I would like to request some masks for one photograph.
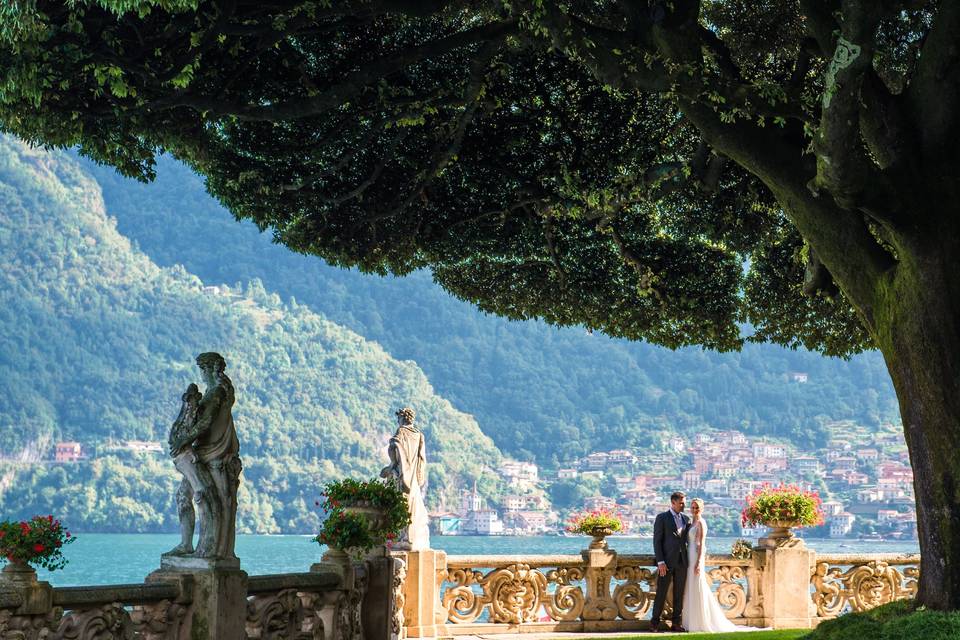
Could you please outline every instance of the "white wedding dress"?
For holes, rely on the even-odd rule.
[[[690,632],[721,632],[752,631],[756,628],[738,626],[725,617],[724,612],[706,580],[704,562],[706,549],[701,557],[699,550],[702,539],[705,543],[707,527],[702,517],[699,522],[692,525],[688,532],[689,542],[688,552],[691,563],[688,567],[683,599],[682,626]],[[700,570],[698,575],[694,573],[698,556],[700,560]]]

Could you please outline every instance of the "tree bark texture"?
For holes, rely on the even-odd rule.
[[[879,285],[875,337],[886,361],[898,398],[913,472],[919,539],[922,552],[920,584],[917,603],[935,609],[960,610],[960,277],[956,260],[960,248],[956,232],[945,232],[927,242],[912,244],[910,252],[902,252],[896,273]]]

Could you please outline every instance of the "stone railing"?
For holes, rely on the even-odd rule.
[[[364,621],[362,614],[371,563],[362,563],[349,566],[317,564],[310,572],[252,576],[241,573],[237,592],[214,576],[186,573],[157,579],[155,574],[142,584],[70,587],[52,587],[49,583],[37,581],[35,573],[22,573],[14,579],[0,572],[0,640],[176,640],[213,637],[205,629],[217,623],[215,616],[230,617],[239,613],[236,624],[219,622],[221,628],[232,628],[231,638],[303,640],[364,640]]]
[[[652,555],[619,555],[609,551],[606,555],[516,556],[447,556],[446,574],[441,594],[442,609],[446,614],[447,630],[454,635],[503,632],[520,625],[558,631],[638,630],[647,628],[656,590],[656,564]],[[707,578],[716,588],[715,594],[729,619],[739,624],[761,623],[762,613],[759,603],[759,569],[749,560],[740,560],[727,556],[707,556]]]
[[[358,588],[351,590],[341,589],[341,576],[331,572],[302,573],[250,576],[248,580],[245,628],[247,637],[251,640],[280,638],[294,640],[324,639],[332,629],[338,629],[338,637],[344,640],[351,640],[361,637],[360,614],[360,604],[363,594],[362,580]]]
[[[508,555],[446,556],[443,552],[431,550],[395,554],[400,570],[395,575],[394,637],[418,637],[530,632],[566,632],[635,631],[647,629],[656,592],[655,559],[649,555],[619,555],[611,549],[586,549],[579,555]],[[919,572],[919,555],[818,555],[797,538],[786,540],[763,539],[747,560],[720,555],[707,556],[705,575],[728,619],[739,625],[778,628],[812,628],[824,620],[849,611],[862,611],[893,600],[915,597]],[[669,619],[670,596],[668,592],[665,619]]]
[[[865,555],[817,555],[810,582],[815,615],[820,619],[832,618],[851,611],[864,611],[895,600],[915,597],[918,586],[920,555],[891,555],[887,554]]]
[[[31,582],[18,589],[7,587],[0,595],[0,638],[23,640],[45,639],[56,640],[117,639],[178,640],[191,603],[191,584],[188,579],[179,582],[81,587],[51,588],[46,583]]]

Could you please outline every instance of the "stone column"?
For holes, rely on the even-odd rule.
[[[407,637],[415,638],[436,637],[447,637],[452,635],[446,624],[446,613],[441,606],[440,595],[440,586],[447,572],[445,552],[433,550],[405,552],[406,575],[403,593],[403,613]]]
[[[607,621],[616,620],[618,613],[618,609],[610,594],[610,581],[616,571],[617,563],[617,552],[604,546],[599,548],[591,548],[583,550],[581,554],[587,566],[585,575],[586,599],[582,615],[584,621]],[[592,624],[588,622],[583,630],[603,630],[603,625]]]
[[[187,580],[192,581],[192,603],[188,610],[190,640],[205,640],[215,638],[246,638],[245,628],[247,605],[247,574],[242,570],[238,559],[216,559],[181,557],[164,557],[160,569],[147,576],[146,582],[180,582]]]
[[[37,580],[36,572],[26,564],[12,563],[5,566],[0,575],[0,631],[6,629],[12,638],[23,638],[27,640],[46,638],[57,629],[61,612],[53,608],[53,589],[48,582]]]
[[[762,569],[761,584],[763,619],[763,626],[779,629],[790,628],[812,628],[810,586],[810,577],[815,566],[816,553],[806,547],[800,538],[791,538],[784,540],[761,538],[758,547],[754,552],[754,560]]]

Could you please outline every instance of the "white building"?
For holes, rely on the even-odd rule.
[[[836,515],[830,516],[828,520],[831,538],[839,538],[847,536],[851,531],[855,520],[855,516],[847,512],[843,512]]]
[[[529,487],[535,484],[538,480],[538,466],[532,463],[515,461],[507,461],[502,464],[501,469],[501,476],[508,481],[509,486],[520,487]]]
[[[704,491],[707,496],[725,496],[728,494],[727,481],[726,479],[717,478],[708,480],[704,484]]]
[[[482,510],[469,511],[464,518],[461,530],[463,534],[470,535],[501,535],[504,531],[504,526],[496,511],[489,509],[480,509]]]

